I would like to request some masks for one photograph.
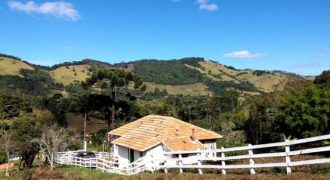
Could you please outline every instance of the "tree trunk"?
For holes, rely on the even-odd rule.
[[[84,132],[83,137],[84,135],[83,139],[85,142],[86,138],[86,129],[87,117],[87,113],[85,110],[84,115]]]
[[[188,109],[188,115],[189,123],[191,123],[191,106],[189,104]]]
[[[9,176],[9,165],[10,161],[9,150],[5,150],[8,152],[6,152],[7,158],[7,163],[6,170],[6,174],[4,175]]]
[[[54,157],[54,152],[53,154],[52,152],[50,161],[51,171],[53,171]]]
[[[116,94],[114,88],[112,90],[112,104],[111,111],[112,109],[111,122],[111,129],[112,131],[115,127],[115,98]]]
[[[24,159],[23,165],[25,165],[22,167],[27,168],[31,168],[33,166],[33,162],[38,152],[34,152],[30,154],[24,157],[27,157],[25,158]]]
[[[111,121],[111,111],[112,113],[111,108],[110,106],[108,107],[107,108],[107,128],[108,132],[109,132],[111,128],[110,129]]]
[[[18,168],[19,171],[21,168],[21,166],[23,161],[20,157],[20,162]]]

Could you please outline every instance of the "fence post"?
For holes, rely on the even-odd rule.
[[[288,175],[291,174],[291,169],[290,165],[291,161],[290,156],[290,140],[286,139],[288,140],[285,140],[285,145],[286,161],[286,167],[287,165],[286,170]]]
[[[201,161],[202,162],[201,160],[202,156],[201,158],[201,153],[198,153],[198,166],[199,166],[198,170],[199,174],[203,174],[201,167],[202,165]]]
[[[222,161],[221,159],[222,171],[222,175],[226,175],[226,170],[225,169],[226,163],[225,165],[225,161],[224,157],[225,159],[224,147],[221,147],[221,157]]]
[[[180,169],[179,169],[181,174],[182,172],[183,174],[183,172],[182,168],[181,168],[183,164],[182,159],[182,155],[180,151],[179,158],[179,163]]]
[[[255,165],[253,158],[252,159],[253,154],[252,145],[250,144],[248,145],[249,149],[248,151],[249,155],[250,159],[249,157],[250,168],[250,172],[251,174],[255,174],[254,164]]]

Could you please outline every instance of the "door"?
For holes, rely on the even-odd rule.
[[[129,149],[129,157],[130,163],[134,162],[134,150],[133,149]]]

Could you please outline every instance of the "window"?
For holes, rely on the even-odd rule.
[[[187,158],[189,155],[190,154],[182,154],[182,158]]]

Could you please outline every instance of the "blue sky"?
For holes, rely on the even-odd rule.
[[[265,69],[270,70],[283,70],[306,75],[315,75],[330,67],[330,0],[324,0],[172,0],[65,0],[61,1],[39,0],[0,0],[0,52],[17,56],[36,64],[49,65],[62,62],[91,58],[106,61],[112,63],[148,58],[163,59],[170,59],[197,56],[239,68]]]

